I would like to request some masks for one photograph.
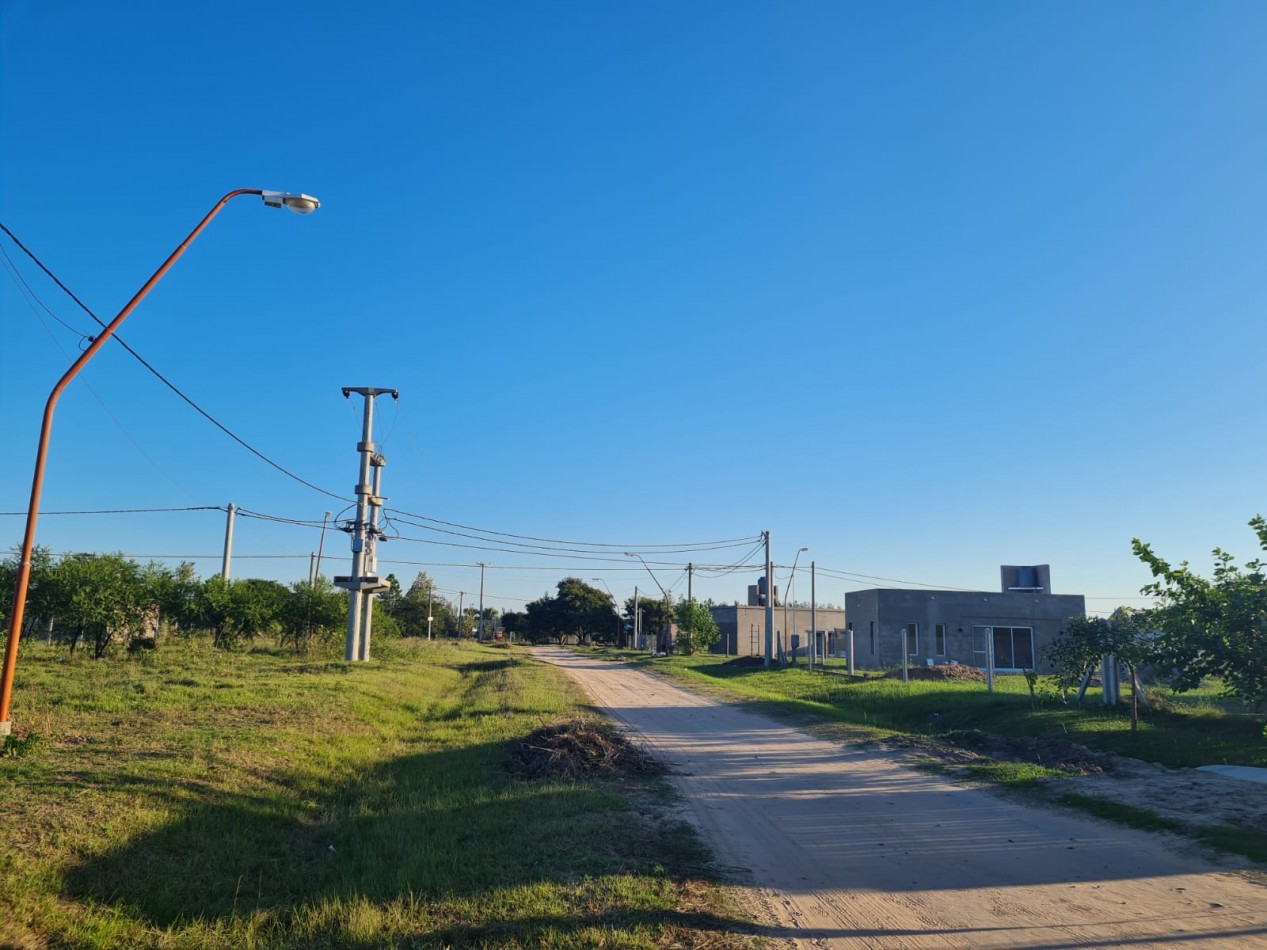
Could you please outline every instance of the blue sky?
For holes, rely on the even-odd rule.
[[[993,590],[1001,563],[1051,563],[1054,590],[1088,594],[1093,611],[1127,602],[1149,578],[1129,553],[1132,536],[1204,568],[1214,545],[1253,554],[1247,520],[1264,505],[1263,385],[1267,137],[1266,7],[1256,3],[371,3],[0,3],[0,219],[102,318],[112,317],[221,194],[238,187],[307,191],[324,205],[303,219],[243,198],[231,203],[124,326],[121,335],[182,390],[242,438],[309,482],[348,497],[356,480],[360,411],[340,386],[395,386],[402,398],[379,406],[377,430],[392,507],[498,532],[599,543],[636,548],[773,534],[776,563],[813,560],[834,572]],[[57,410],[44,511],[228,505],[316,524],[338,504],[273,470],[221,434],[112,343],[70,388]],[[1,510],[24,511],[43,401],[80,341],[0,276],[4,352]],[[511,609],[567,576],[603,577],[620,598],[653,584],[638,565],[400,541],[382,546],[383,566],[408,582],[424,563],[443,589],[474,591],[486,560],[490,604]],[[214,512],[42,517],[38,540],[54,549],[194,556],[202,574],[217,570],[224,515]],[[311,527],[238,520],[233,575],[303,578],[319,532]],[[93,324],[4,237],[0,243],[41,302],[82,334]],[[697,595],[740,600],[757,570],[697,576]],[[828,602],[872,581],[820,574],[817,595]],[[347,571],[347,536],[330,534],[326,573]],[[650,559],[732,564],[747,548]],[[656,575],[683,592],[682,568],[665,564]],[[2,517],[11,546],[20,542],[21,517]],[[475,543],[402,526],[408,537]]]

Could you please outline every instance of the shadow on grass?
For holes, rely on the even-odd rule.
[[[504,773],[505,745],[490,743],[454,751],[441,751],[396,759],[337,787],[310,790],[280,774],[255,777],[256,794],[215,791],[192,784],[166,788],[147,780],[123,781],[128,793],[167,805],[179,817],[113,851],[86,861],[66,872],[66,897],[105,903],[158,928],[178,928],[195,920],[221,928],[241,916],[263,910],[286,932],[289,921],[304,920],[317,908],[368,903],[381,906],[425,904],[432,907],[412,933],[460,946],[497,937],[531,946],[544,931],[576,931],[595,926],[686,925],[726,934],[744,925],[705,913],[682,915],[620,891],[599,900],[581,893],[594,882],[630,874],[646,875],[668,887],[709,878],[708,856],[693,833],[676,822],[646,822],[628,808],[626,787],[519,780]],[[507,894],[540,884],[560,885],[563,892],[524,906]],[[459,910],[436,913],[435,906],[447,904]],[[298,785],[299,795],[276,788]]]

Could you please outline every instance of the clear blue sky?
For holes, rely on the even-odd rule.
[[[0,0],[0,218],[103,318],[111,318],[220,195],[238,186],[308,192],[324,205],[306,219],[241,199],[229,206],[124,326],[122,336],[182,390],[240,436],[304,479],[349,497],[356,479],[361,407],[342,398],[340,386],[397,387],[400,404],[381,403],[376,435],[389,461],[383,484],[393,507],[500,532],[610,544],[632,546],[741,538],[772,530],[776,563],[809,562],[841,572],[993,590],[1001,563],[1051,563],[1055,591],[1087,594],[1095,611],[1128,601],[1149,578],[1129,553],[1132,536],[1205,568],[1214,545],[1252,554],[1248,518],[1266,509],[1263,369],[1267,291],[1267,6],[1255,2],[977,3],[191,3]],[[44,510],[227,505],[310,522],[339,506],[242,451],[111,343],[72,386],[57,411]],[[0,510],[25,510],[42,402],[79,340],[28,300],[8,273],[0,277],[3,430]],[[382,547],[383,569],[410,581],[423,561],[444,589],[472,591],[487,560],[489,604],[511,609],[570,575],[604,578],[621,599],[652,581],[636,566],[398,541]],[[37,539],[57,551],[116,550],[133,555],[219,555],[224,515],[44,516]],[[303,578],[316,529],[238,520],[233,575]],[[4,237],[3,247],[43,304],[83,333],[93,325]],[[697,595],[740,600],[757,570],[697,580]],[[329,535],[325,572],[347,572],[347,536]],[[820,600],[872,584],[820,576]],[[747,548],[662,559],[729,564]],[[21,518],[5,516],[6,547],[20,541]]]

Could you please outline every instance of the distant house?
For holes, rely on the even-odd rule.
[[[975,592],[944,590],[870,589],[846,593],[847,627],[852,630],[857,668],[887,668],[901,665],[904,642],[910,665],[957,663],[984,668],[992,656],[994,669],[1005,672],[1032,669],[1042,672],[1052,671],[1044,656],[1045,648],[1060,634],[1069,618],[1085,616],[1085,596],[1051,593],[1049,565],[1002,567],[1000,592]]]
[[[801,647],[798,655],[804,657],[815,620],[818,632],[818,651],[838,649],[844,638],[846,612],[838,608],[830,609],[819,607],[815,616],[808,607],[792,607],[780,604],[773,608],[776,652],[780,641],[790,656],[793,635]],[[712,606],[710,610],[721,634],[721,639],[711,652],[737,656],[764,656],[766,607],[757,605],[736,605]]]

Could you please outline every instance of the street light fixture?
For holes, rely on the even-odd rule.
[[[616,609],[616,603],[614,595],[605,579],[598,577],[592,577],[591,580],[603,584],[612,600],[614,609]],[[619,610],[616,610],[617,618],[617,636],[616,643],[618,647],[623,646],[621,634],[623,624],[620,618]]]
[[[672,600],[670,594],[660,583],[643,557],[635,552],[623,552],[625,556],[637,558],[652,577],[657,586],[661,591],[664,599],[666,622],[672,624]],[[660,642],[658,646],[665,647],[665,652],[671,652],[671,636],[669,643]],[[637,602],[634,607],[637,609]]]
[[[52,421],[57,402],[64,389],[114,334],[117,329],[219,212],[230,200],[245,195],[259,196],[268,207],[286,207],[299,214],[308,214],[320,207],[318,199],[299,193],[266,191],[255,189],[239,189],[226,193],[115,317],[90,344],[54,386],[46,402],[37,452],[22,548],[19,563],[3,667],[0,671],[0,738],[11,734],[10,708],[14,675],[29,583],[34,541]]]
[[[809,551],[809,547],[803,547],[797,551],[789,577],[788,590],[788,596],[785,600],[784,607],[784,628],[787,635],[787,645],[790,651],[792,647],[792,632],[787,623],[787,600],[791,598],[793,589],[795,573],[800,553],[805,553]],[[792,619],[794,625],[796,620],[796,606],[792,607]],[[795,662],[795,655],[793,652],[793,662]]]

